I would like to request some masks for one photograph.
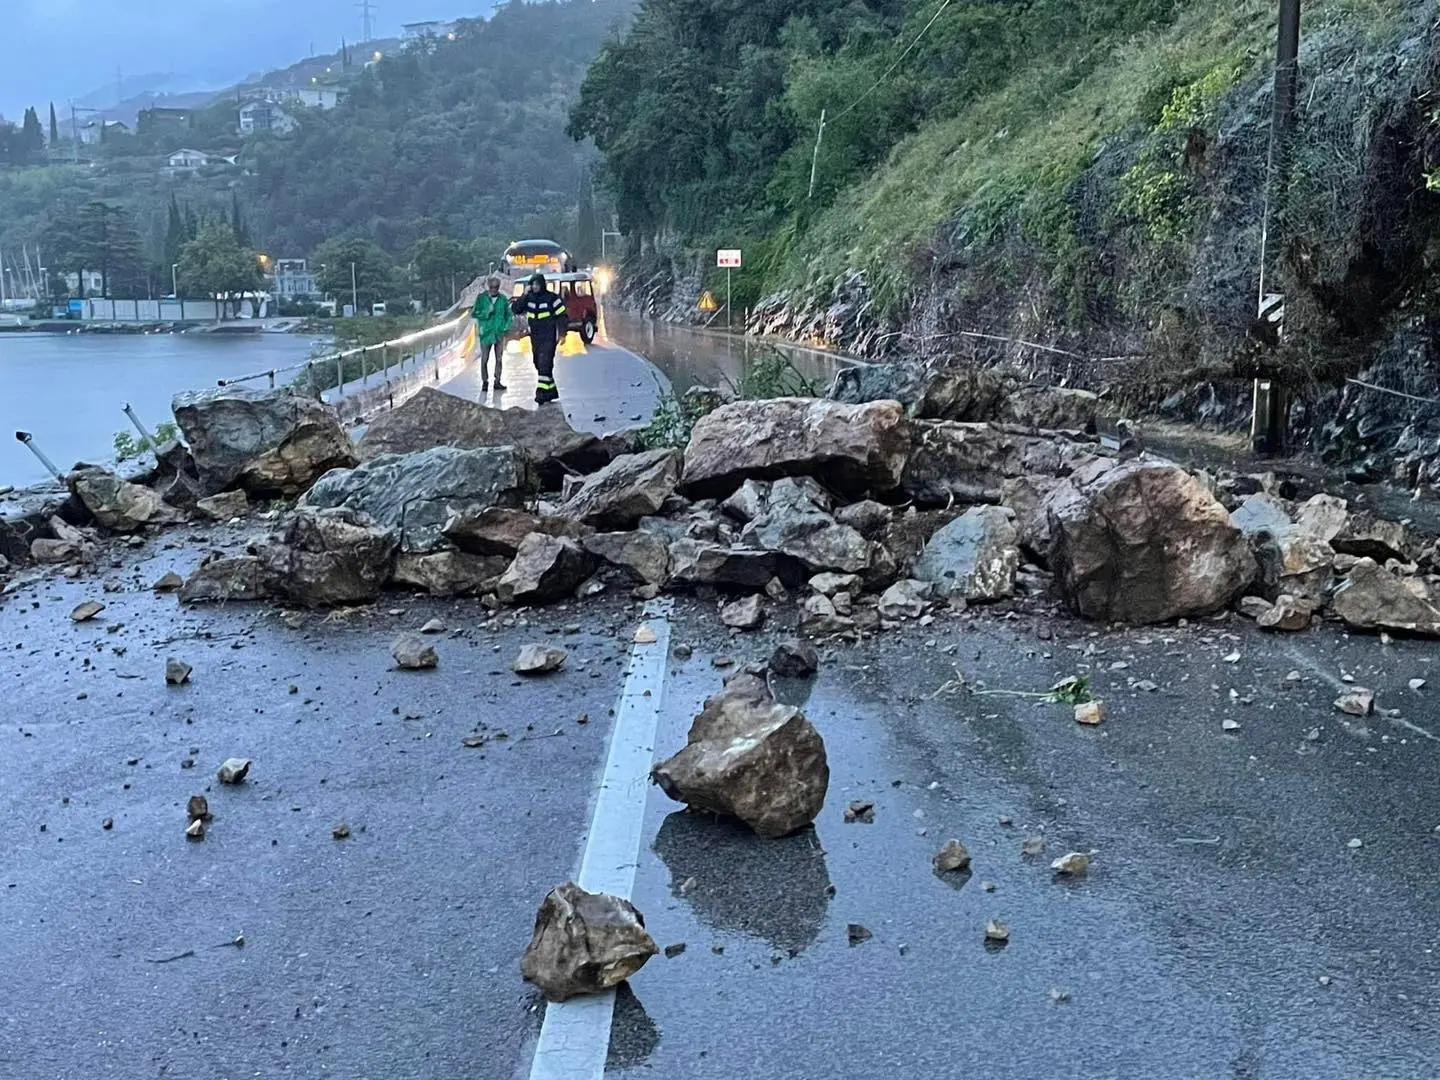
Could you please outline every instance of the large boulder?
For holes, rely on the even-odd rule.
[[[1002,600],[1013,595],[1020,558],[1013,512],[1003,507],[981,506],[972,508],[937,531],[926,545],[913,569],[914,579],[932,583],[941,596],[976,601]]]
[[[830,775],[823,738],[797,708],[779,705],[771,698],[763,678],[746,673],[733,678],[721,693],[709,699],[691,726],[685,748],[652,769],[652,776],[669,797],[694,808],[738,818],[764,838],[782,837],[811,823],[823,807]]]
[[[1344,525],[1330,541],[1331,548],[1338,553],[1375,560],[1382,563],[1392,558],[1407,563],[1412,556],[1410,539],[1407,527],[1402,523],[1378,518],[1369,513],[1351,513]]]
[[[521,959],[521,977],[539,987],[550,1001],[564,1001],[579,994],[598,994],[619,985],[641,968],[660,949],[645,929],[643,917],[630,901],[607,894],[591,893],[570,882],[551,890],[537,913],[532,938]]]
[[[149,524],[169,524],[184,521],[184,515],[163,501],[160,495],[149,488],[123,480],[112,472],[98,468],[87,468],[71,473],[67,478],[68,486],[99,524],[115,532],[124,533],[134,532]]]
[[[643,517],[654,515],[674,492],[680,476],[682,461],[679,451],[663,449],[618,457],[599,471],[588,477],[579,491],[559,508],[559,515],[606,531],[632,528]]]
[[[246,601],[258,601],[274,595],[272,585],[268,582],[262,562],[256,555],[211,557],[206,560],[185,580],[178,593],[181,603]]]
[[[396,530],[403,552],[432,552],[445,546],[444,531],[453,514],[495,506],[517,506],[532,483],[527,460],[510,446],[464,450],[443,446],[415,453],[375,457],[352,469],[336,470],[322,478],[301,500],[301,507],[319,508],[346,507],[365,513],[384,526]]]
[[[465,450],[514,445],[529,458],[541,483],[548,489],[558,489],[561,477],[568,471],[591,472],[609,462],[612,451],[595,435],[574,430],[560,410],[496,409],[426,386],[402,405],[375,418],[358,444],[358,453],[363,461],[387,454],[409,454],[444,446]]]
[[[1318,606],[1323,603],[1333,582],[1334,551],[1328,542],[1315,530],[1292,520],[1292,511],[1285,502],[1265,492],[1256,492],[1248,496],[1231,514],[1231,522],[1247,536],[1257,563],[1259,592],[1272,602],[1285,595]]]
[[[544,603],[569,596],[591,573],[594,563],[589,553],[572,539],[536,533],[527,536],[496,585],[496,595],[502,602],[517,604]]]
[[[608,564],[626,570],[642,584],[664,585],[670,578],[670,549],[665,540],[649,532],[637,530],[630,532],[608,532],[586,536],[581,542],[586,551]]]
[[[1067,477],[1078,472],[1089,475],[1109,468],[1113,462],[1096,454],[1094,444],[1058,434],[1043,437],[990,424],[941,421],[917,421],[912,425],[913,443],[902,483],[906,495],[926,504],[973,503],[996,503],[1001,499],[1005,481],[1019,477]]]
[[[918,371],[906,366],[880,364],[847,369],[838,374],[830,393],[831,398],[855,404],[887,398],[901,400],[913,417],[965,422],[1003,422],[1048,429],[1095,429],[1100,399],[1093,392],[1029,382],[1019,373],[998,368],[973,366]]]
[[[774,508],[746,526],[740,537],[742,546],[775,552],[795,559],[811,572],[833,571],[856,574],[870,568],[874,545],[853,528],[838,523],[831,515],[817,509],[798,509]]]
[[[391,575],[398,541],[395,532],[358,511],[346,507],[326,508],[302,507],[288,515],[275,535],[257,548],[266,587],[285,600],[314,608],[373,602]]]
[[[421,589],[437,597],[469,596],[494,589],[509,562],[503,555],[479,555],[453,550],[444,550],[425,554],[401,552],[396,558],[391,580],[393,584]]]
[[[442,530],[444,537],[463,551],[481,555],[514,556],[526,536],[535,533],[580,539],[594,532],[591,527],[563,518],[539,514],[507,506],[468,507],[455,510],[447,520]]]
[[[1224,508],[1199,481],[1175,465],[1134,461],[1113,468],[1051,508],[1051,562],[1061,594],[1072,609],[1084,617],[1131,623],[1151,623],[1220,610],[1255,579],[1256,564],[1244,534],[1232,524]]]
[[[213,493],[238,485],[251,494],[264,497],[299,495],[328,470],[352,466],[357,462],[354,446],[334,410],[323,402],[288,388],[260,391],[228,386],[222,389],[182,393],[174,397],[171,409],[188,446],[205,493]]]
[[[1368,631],[1386,631],[1440,637],[1440,609],[1407,588],[1404,582],[1378,565],[1372,558],[1361,558],[1334,591],[1332,605],[1334,613],[1353,628]]]
[[[730,402],[696,422],[685,456],[682,490],[693,497],[726,497],[747,478],[764,479],[804,475],[823,476],[827,484],[841,491],[891,490],[898,487],[910,449],[909,427],[902,407],[897,401],[877,401],[859,406],[802,397]]]
[[[711,585],[743,589],[761,589],[774,577],[795,581],[802,576],[789,559],[763,549],[731,547],[712,542],[683,537],[669,542],[670,575],[673,583],[688,585]]]

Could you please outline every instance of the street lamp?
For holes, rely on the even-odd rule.
[[[172,298],[179,300],[178,283],[178,262],[172,265]]]

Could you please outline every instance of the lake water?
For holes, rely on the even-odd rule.
[[[13,437],[16,430],[30,431],[36,444],[63,470],[81,460],[108,460],[112,455],[115,432],[134,431],[121,409],[127,401],[150,429],[171,418],[170,399],[180,391],[215,387],[216,381],[301,362],[311,354],[312,339],[304,335],[272,334],[84,334],[0,333],[0,484],[26,485],[47,479],[47,474],[29,450]],[[263,388],[265,380],[250,385]]]

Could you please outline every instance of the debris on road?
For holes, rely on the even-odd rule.
[[[193,840],[203,840],[206,833],[206,821],[202,818],[196,818],[191,820],[185,831],[188,839]]]
[[[1038,857],[1044,853],[1046,846],[1046,842],[1043,836],[1035,835],[1026,838],[1022,843],[1022,857]]]
[[[1426,679],[1416,677],[1418,678],[1411,678],[1408,682],[1409,689],[1413,691],[1417,691],[1423,688],[1427,683]]]
[[[806,678],[813,675],[818,671],[820,663],[819,654],[813,645],[801,639],[787,639],[778,644],[772,654],[768,663],[770,671],[782,678]]]
[[[103,602],[89,600],[81,603],[73,609],[70,616],[71,620],[77,623],[88,621],[92,619],[107,607]]]
[[[1003,944],[1008,942],[1010,935],[1010,931],[1007,923],[999,920],[988,920],[984,932],[985,939],[988,943]]]
[[[405,632],[392,645],[391,653],[397,667],[402,670],[426,670],[435,668],[438,664],[438,653],[432,645],[417,634]]]
[[[690,728],[685,748],[654,767],[651,775],[669,797],[692,807],[738,818],[764,838],[783,837],[814,821],[823,806],[830,777],[823,739],[798,708],[776,704],[763,678],[744,671],[733,677],[719,694],[710,697]]]
[[[426,635],[439,634],[445,633],[447,629],[446,625],[443,620],[436,618],[432,618],[422,625],[419,632]]]
[[[206,796],[202,794],[196,794],[189,797],[186,809],[189,821],[209,820],[211,816]]]
[[[1083,875],[1087,872],[1090,861],[1090,857],[1087,853],[1071,852],[1053,861],[1050,868],[1058,875],[1073,876]]]
[[[184,579],[178,574],[173,571],[168,571],[152,585],[152,590],[156,592],[173,592],[179,590],[184,584]]]
[[[687,947],[685,942],[669,944],[664,949],[664,954],[667,959],[673,959],[683,954]]]
[[[348,824],[342,823],[332,827],[332,838],[336,840],[342,840],[351,837],[351,830]]]
[[[533,676],[551,673],[560,670],[568,656],[567,650],[559,647],[535,643],[523,646],[512,664],[512,669],[515,673],[526,676]]]
[[[1099,701],[1090,701],[1075,705],[1074,710],[1074,721],[1080,724],[1092,726],[1102,724],[1105,715],[1103,703]]]
[[[873,801],[865,800],[857,800],[851,802],[842,815],[845,823],[859,823],[872,824],[874,820],[874,813],[875,805]]]
[[[958,840],[952,839],[947,842],[933,858],[932,862],[934,870],[940,873],[950,873],[968,869],[971,862],[971,857],[965,845]]]
[[[1241,724],[1232,718],[1223,718],[1221,722],[1222,731],[1231,732],[1241,729]]]
[[[633,636],[633,643],[638,644],[655,644],[658,639],[654,629],[647,623],[642,623],[636,630]],[[676,646],[677,656],[679,650],[687,647],[683,646]]]
[[[765,613],[759,594],[751,594],[743,598],[725,605],[721,608],[720,617],[722,624],[733,629],[748,630],[758,629],[764,623]]]
[[[854,923],[847,924],[847,939],[850,946],[855,946],[873,938],[872,932],[862,924]]]
[[[177,658],[172,657],[166,659],[165,668],[165,681],[167,685],[176,686],[183,685],[188,682],[193,669],[188,663]]]
[[[244,782],[253,763],[251,759],[245,758],[229,758],[224,761],[217,772],[217,777],[222,784],[232,785]]]
[[[588,892],[571,882],[555,887],[545,898],[536,916],[533,936],[521,959],[522,978],[538,986],[550,1001],[563,1001],[580,994],[599,993],[614,987],[634,975],[660,949],[646,930],[642,914],[628,901],[608,894]]]
[[[1347,690],[1338,697],[1334,703],[1335,708],[1346,714],[1359,717],[1369,716],[1374,710],[1374,692],[1367,688],[1355,686]]]

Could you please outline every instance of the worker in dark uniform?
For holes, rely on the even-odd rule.
[[[537,374],[536,403],[543,404],[558,401],[559,396],[554,377],[554,360],[557,347],[568,331],[568,317],[563,298],[548,290],[543,274],[537,273],[530,278],[528,290],[511,304],[516,315],[525,319],[531,341],[532,355]]]

